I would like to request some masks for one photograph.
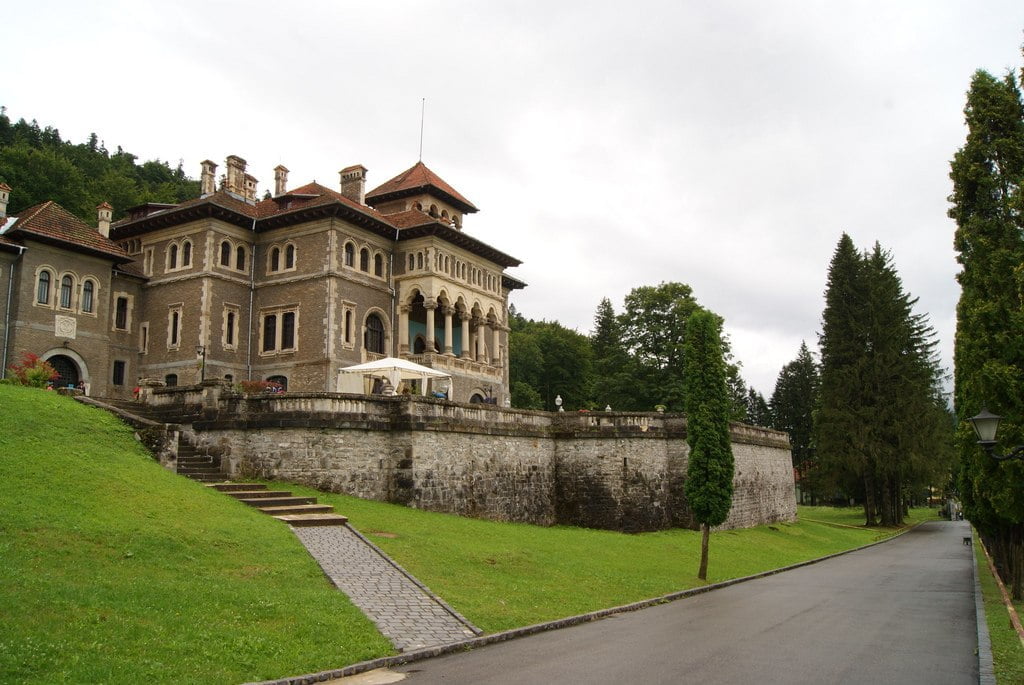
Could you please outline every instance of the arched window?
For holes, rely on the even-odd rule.
[[[383,323],[377,314],[371,314],[367,317],[364,344],[366,351],[378,354],[385,354],[385,331]]]
[[[191,262],[192,245],[190,241],[186,240],[182,246],[182,267],[186,267],[190,266]]]
[[[271,250],[270,257],[270,271],[275,272],[279,270],[280,266],[280,248],[275,247]]]
[[[415,257],[413,254],[409,254],[408,259],[408,270],[410,271],[414,270],[415,266]]]
[[[383,257],[379,254],[374,255],[374,275],[379,277],[383,277]]]
[[[281,392],[287,391],[288,385],[288,381],[287,377],[280,375],[275,375],[267,378],[266,380],[269,382],[275,383],[281,387]]]
[[[49,304],[51,276],[49,271],[44,270],[39,273],[37,287],[37,302],[41,304]]]
[[[245,271],[246,253],[244,246],[239,246],[236,251],[236,269],[241,271]]]
[[[367,248],[362,248],[360,252],[360,270],[367,272],[369,271],[369,252]]]
[[[73,279],[70,275],[66,275],[61,279],[60,296],[60,307],[66,309],[71,309],[72,296],[74,285]]]
[[[95,287],[93,281],[87,279],[83,284],[81,308],[82,312],[87,313],[92,313],[94,306],[94,291]]]
[[[177,244],[172,243],[168,249],[168,269],[173,269],[177,268],[178,248]]]
[[[231,244],[227,241],[222,241],[220,248],[220,264],[226,267],[230,267],[231,255]]]
[[[414,341],[413,348],[413,353],[417,355],[423,354],[426,349],[426,343],[424,337],[417,335]]]
[[[417,252],[417,268],[419,269],[423,269],[424,267],[423,253],[419,252],[418,254]]]
[[[288,244],[285,250],[285,268],[290,269],[294,268],[295,264],[295,249],[294,245]]]
[[[434,217],[438,217],[438,208],[435,203],[430,206],[429,212],[430,216]]]
[[[344,247],[344,265],[348,267],[354,267],[354,245],[351,243],[346,243]]]

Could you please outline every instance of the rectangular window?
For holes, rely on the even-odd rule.
[[[235,342],[235,334],[236,314],[232,311],[228,311],[225,324],[225,342],[227,346],[234,346]]]
[[[149,327],[148,322],[140,324],[139,350],[141,354],[145,354],[148,352],[149,332]]]
[[[120,330],[127,330],[128,326],[128,308],[129,302],[127,297],[119,296],[115,302],[115,319],[114,328]]]
[[[294,351],[297,347],[298,327],[297,309],[280,309],[262,313],[262,341],[260,347],[263,354]]]
[[[147,248],[144,253],[143,264],[143,270],[145,275],[150,276],[153,274],[154,251],[153,248]]]
[[[116,360],[113,363],[112,383],[117,386],[122,386],[124,385],[126,366],[126,361]]]
[[[281,350],[287,350],[294,349],[295,345],[295,312],[286,312],[282,314],[281,335]]]
[[[277,349],[277,339],[276,335],[277,329],[277,316],[273,314],[265,315],[263,327],[263,340],[262,349],[265,353]]]

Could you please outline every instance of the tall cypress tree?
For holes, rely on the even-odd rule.
[[[722,524],[727,519],[732,501],[734,465],[730,436],[729,421],[731,406],[726,379],[727,375],[720,330],[719,317],[705,310],[698,310],[689,317],[687,324],[687,337],[684,349],[684,368],[687,426],[687,440],[690,448],[685,491],[690,509],[702,529],[701,558],[698,577],[706,581],[710,527]]]
[[[999,463],[987,456],[976,444],[966,419],[985,407],[1005,417],[999,432],[1002,445],[1024,444],[1024,310],[1022,306],[1024,291],[1024,104],[1017,81],[1011,73],[1000,79],[980,70],[972,78],[964,112],[968,131],[966,141],[951,163],[952,195],[949,213],[957,225],[954,243],[962,270],[958,276],[962,291],[957,308],[954,403],[959,422],[956,442],[961,461],[958,486],[966,516],[992,544],[994,556],[1016,599],[1024,596],[1024,462]]]

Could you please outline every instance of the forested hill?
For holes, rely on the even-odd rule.
[[[106,201],[113,206],[115,219],[123,215],[127,208],[148,202],[175,203],[197,196],[200,184],[184,175],[180,162],[175,169],[159,159],[138,163],[136,156],[117,147],[116,152],[110,153],[95,132],[85,142],[77,143],[63,140],[57,128],[48,125],[43,128],[34,120],[27,122],[23,119],[12,123],[4,108],[0,107],[0,180],[12,188],[7,214],[15,215],[22,209],[47,200],[53,200],[90,224],[96,221],[96,206]]]

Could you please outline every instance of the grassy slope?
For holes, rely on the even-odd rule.
[[[421,511],[344,496],[317,494],[349,517],[352,524],[471,620],[486,631],[497,631],[638,601],[701,585],[696,576],[699,562],[700,535],[697,531],[675,530],[633,535],[597,530],[564,527],[542,528],[521,524],[501,524]],[[740,577],[867,544],[895,532],[858,527],[860,509],[831,512],[814,509],[809,513],[849,525],[845,527],[803,522],[713,533],[710,544],[709,583]],[[925,509],[912,512],[919,518],[929,514]],[[313,493],[296,485],[289,489]]]
[[[109,415],[47,392],[0,385],[0,682],[238,682],[320,670],[390,653],[391,647],[342,594],[333,589],[287,527],[220,494],[167,472],[132,439],[130,430]]]
[[[981,584],[986,616],[992,647],[996,678],[998,685],[1011,685],[1024,683],[1024,648],[1011,623],[1000,592],[996,583],[989,570],[984,552],[975,535],[976,542],[974,549]],[[1018,615],[1024,616],[1024,602],[1014,602]]]

